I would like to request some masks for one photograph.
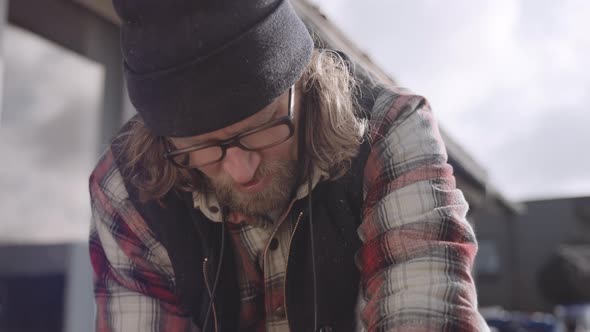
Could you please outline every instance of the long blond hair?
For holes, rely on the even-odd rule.
[[[349,168],[351,159],[356,155],[368,125],[367,121],[359,114],[360,110],[354,96],[357,86],[344,61],[339,55],[331,51],[321,50],[314,50],[312,59],[299,82],[303,95],[300,124],[304,124],[300,131],[302,142],[305,147],[302,165],[312,165],[329,174],[332,179],[342,176]],[[204,189],[203,175],[198,171],[178,168],[163,157],[166,147],[165,139],[152,133],[139,116],[135,116],[115,140],[121,148],[120,170],[125,179],[139,189],[141,201],[160,200],[171,190],[175,189],[188,191]],[[305,166],[306,171],[310,168]]]

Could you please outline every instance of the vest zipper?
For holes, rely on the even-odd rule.
[[[213,296],[212,291],[210,287],[208,279],[207,266],[208,259],[209,258],[205,257],[203,263],[203,274],[205,283],[210,299],[211,302],[212,300],[212,307],[214,322],[214,327],[216,332],[218,331],[218,325],[216,311]]]
[[[303,211],[301,211],[298,216],[296,220],[296,222],[293,231],[289,240],[287,255],[287,259],[285,273],[284,292],[285,312],[285,316],[288,323],[289,321],[288,315],[287,298],[286,293],[287,287],[288,267],[291,250],[292,241],[301,219],[303,215]]]

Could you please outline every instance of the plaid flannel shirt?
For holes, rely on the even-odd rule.
[[[363,244],[356,257],[361,273],[357,330],[380,331],[488,331],[487,326],[477,311],[477,301],[471,270],[477,247],[473,232],[465,218],[468,206],[460,190],[456,189],[455,182],[442,140],[428,104],[423,98],[397,89],[389,89],[380,94],[371,113],[371,133],[372,147],[364,171],[363,187],[364,193],[363,220],[358,232]],[[142,218],[129,201],[121,176],[113,161],[112,152],[106,151],[89,179],[93,214],[90,236],[90,251],[94,274],[95,297],[97,306],[96,331],[199,331],[188,314],[181,310],[179,300],[174,293],[174,276],[171,264],[164,247],[156,241]],[[288,326],[280,311],[284,301],[284,273],[290,236],[293,230],[293,215],[271,229],[245,224],[228,224],[237,255],[241,300],[241,326],[256,326],[257,330],[288,331]],[[269,250],[271,238],[278,238],[277,250]]]

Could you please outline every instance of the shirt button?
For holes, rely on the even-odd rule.
[[[212,213],[216,213],[219,212],[219,208],[216,206],[210,206],[209,209]]]
[[[269,249],[272,251],[276,250],[278,247],[279,243],[277,238],[276,237],[272,239],[269,244]]]
[[[274,314],[277,318],[284,319],[286,316],[286,314],[284,306],[280,306],[275,309]]]

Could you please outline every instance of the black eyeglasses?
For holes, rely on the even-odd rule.
[[[220,161],[225,157],[227,149],[231,147],[238,147],[247,151],[258,151],[270,148],[278,145],[284,142],[294,135],[293,117],[294,101],[294,85],[289,88],[288,109],[288,115],[273,120],[259,127],[239,134],[233,137],[220,142],[199,144],[176,150],[168,150],[163,156],[178,167],[185,168],[194,168],[201,167],[216,163]]]

